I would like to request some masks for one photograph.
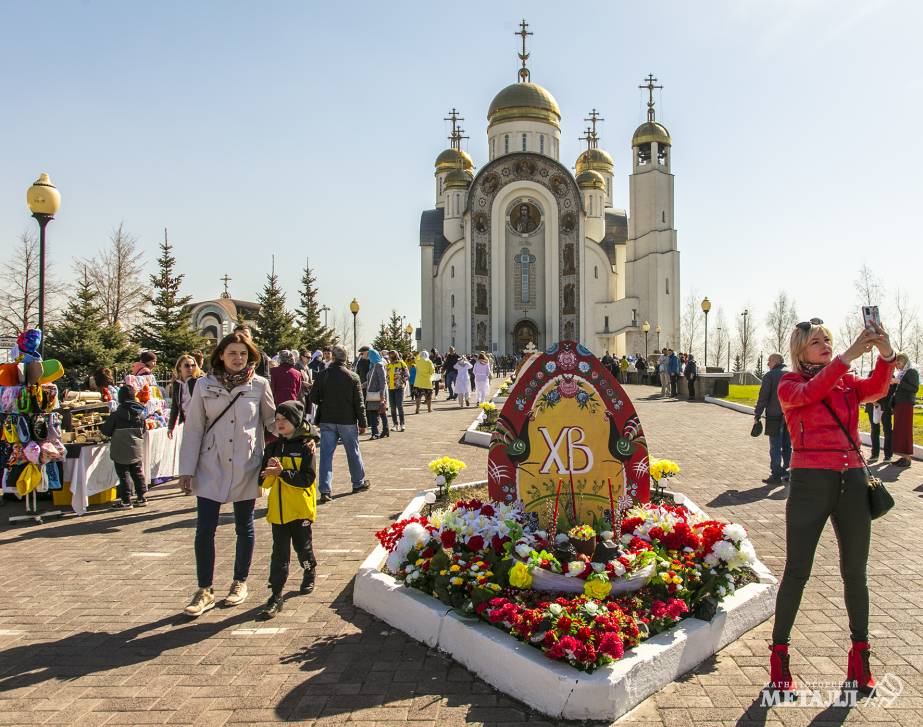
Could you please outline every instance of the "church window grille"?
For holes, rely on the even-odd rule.
[[[455,268],[453,264],[450,269],[450,277],[453,278],[455,277]]]
[[[665,292],[668,296],[670,293],[670,285],[669,278],[665,278]]]
[[[454,308],[455,306],[455,297],[453,293],[451,296],[451,307]]]
[[[522,151],[527,151],[527,134],[523,133],[522,136]]]
[[[543,154],[545,153],[545,137],[542,133],[542,135],[540,135],[540,153]]]
[[[662,210],[662,222],[666,223],[665,222],[665,210]]]
[[[517,286],[519,295],[517,297],[520,305],[529,306],[534,303],[534,297],[533,282],[535,263],[537,258],[529,252],[528,248],[522,247],[519,255],[513,258],[518,267]]]
[[[594,266],[594,278],[597,279],[598,279],[599,275],[598,274],[598,266]]]
[[[504,138],[504,142],[505,146],[504,149],[504,153],[509,153],[509,149],[510,139],[509,135],[505,135]]]
[[[608,332],[609,330],[609,316],[607,315],[605,316],[604,317],[604,331]]]

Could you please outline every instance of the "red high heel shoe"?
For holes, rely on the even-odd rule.
[[[770,647],[771,651],[770,664],[771,682],[770,689],[777,691],[788,692],[792,692],[796,690],[796,685],[791,673],[789,665],[789,659],[788,646],[784,644],[777,644]]]
[[[870,694],[876,689],[876,682],[871,672],[869,663],[870,647],[867,642],[854,642],[848,655],[847,682],[848,688],[854,688],[866,695]]]

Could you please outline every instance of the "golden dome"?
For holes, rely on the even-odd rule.
[[[665,145],[670,146],[672,143],[668,129],[658,122],[648,121],[639,126],[632,137],[632,146],[638,146],[642,144],[654,142]]]
[[[577,175],[576,180],[578,186],[582,189],[593,189],[606,190],[606,185],[605,179],[599,172],[592,170],[586,170]]]
[[[543,121],[559,127],[561,116],[560,108],[551,94],[539,85],[532,83],[514,83],[501,90],[494,98],[490,105],[488,112],[488,122],[493,124],[511,120],[534,120]]]
[[[469,171],[456,168],[449,172],[446,176],[444,184],[445,189],[465,189],[469,187],[473,180],[473,175]]]
[[[603,150],[598,148],[594,148],[584,152],[578,157],[575,167],[578,175],[588,169],[606,174],[612,174],[614,169],[614,162],[611,156]],[[589,158],[589,163],[586,162]]]
[[[467,170],[473,169],[473,160],[465,151],[449,148],[440,153],[435,162],[436,173],[440,173],[459,168],[459,161],[461,161],[463,168]]]

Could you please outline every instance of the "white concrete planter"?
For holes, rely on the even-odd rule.
[[[622,659],[589,675],[546,657],[540,651],[479,620],[464,618],[438,600],[406,586],[381,571],[387,553],[379,544],[360,566],[354,586],[354,604],[429,646],[441,649],[494,687],[542,713],[560,719],[614,720],[773,614],[777,581],[760,561],[753,566],[761,581],[744,586],[723,601],[711,623],[690,617],[672,629],[647,640],[626,652]],[[400,520],[419,513],[424,505],[424,493],[420,493],[406,508]],[[701,509],[678,492],[675,500],[700,513]]]
[[[480,411],[477,417],[466,430],[464,437],[464,441],[469,444],[485,448],[489,447],[493,432],[478,431],[477,427],[485,418],[484,412]]]
[[[744,405],[714,397],[706,396],[705,399],[706,403],[712,403],[730,409],[753,416],[754,414],[754,407]],[[919,460],[923,460],[923,446],[913,444],[913,458]],[[871,435],[867,432],[860,432],[860,438],[863,445],[871,446]]]

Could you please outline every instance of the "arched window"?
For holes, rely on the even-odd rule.
[[[455,268],[453,264],[450,268],[450,277],[453,278],[455,277]]]
[[[594,266],[594,278],[598,279],[599,275],[598,274],[598,266]]]
[[[545,139],[544,134],[540,135],[540,153],[543,154],[545,153]]]
[[[504,143],[505,147],[504,149],[505,153],[509,153],[509,148],[510,138],[508,134],[504,136]]]
[[[665,280],[665,292],[668,296],[670,293],[670,288],[669,279],[668,276]]]
[[[527,151],[527,134],[523,133],[522,136],[522,151]]]
[[[451,307],[454,308],[455,306],[455,297],[453,293],[451,296]]]
[[[662,210],[662,222],[666,223],[665,222],[665,210]]]

